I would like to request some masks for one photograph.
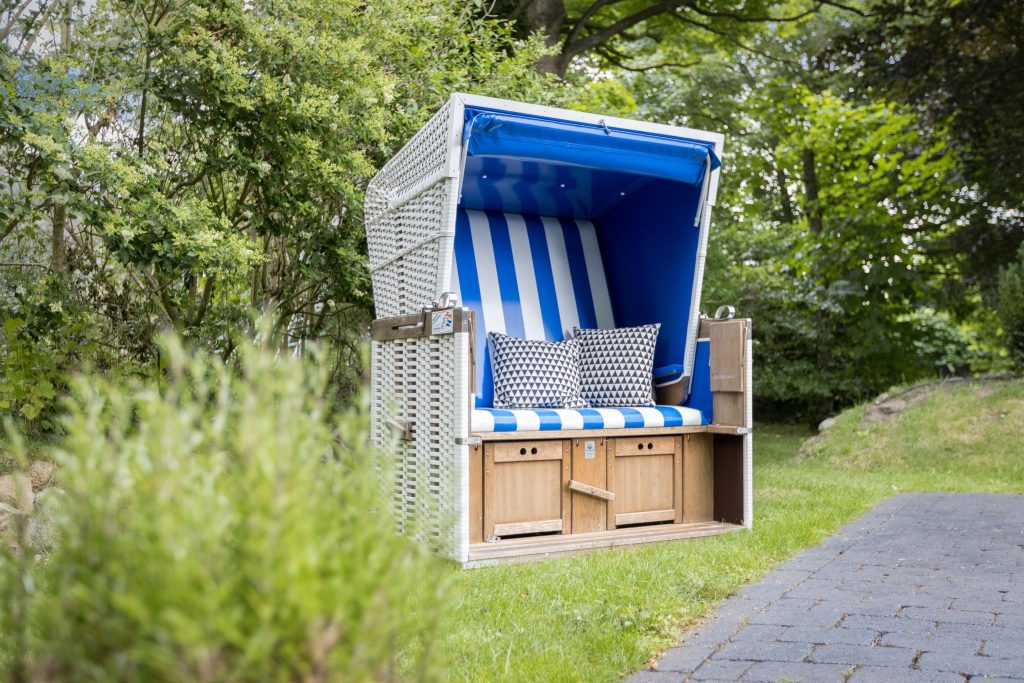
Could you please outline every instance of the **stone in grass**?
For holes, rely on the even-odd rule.
[[[0,502],[23,512],[30,512],[35,501],[30,479],[20,472],[0,476]]]
[[[38,492],[52,485],[55,468],[54,463],[43,460],[39,460],[31,463],[27,471],[34,492]]]

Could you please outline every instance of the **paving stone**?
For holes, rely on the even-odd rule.
[[[916,654],[915,650],[908,648],[902,648],[875,646],[866,646],[842,644],[830,644],[817,647],[809,656],[809,660],[814,662],[859,665],[899,666],[910,667]]]
[[[1007,614],[1024,615],[1024,603],[1017,603],[1005,601],[998,599],[991,599],[984,600],[965,598],[954,598],[949,609],[960,610],[969,610],[999,614]]]
[[[934,635],[938,637],[949,637],[966,638],[978,640],[992,640],[1024,642],[1024,629],[1009,628],[997,625],[993,626],[984,626],[965,624],[944,623],[937,626]]]
[[[1013,640],[997,639],[985,640],[981,653],[986,656],[998,658],[1019,658],[1024,657],[1024,639]]]
[[[664,653],[657,671],[643,672],[629,679],[633,683],[666,683],[683,680],[802,681],[885,681],[930,682],[963,681],[965,676],[1024,681],[1024,496],[1015,495],[961,494],[904,494],[887,500],[818,546],[794,557],[723,603],[707,622],[686,637],[684,645]]]
[[[687,673],[695,669],[708,658],[713,651],[713,647],[708,647],[696,645],[690,645],[681,647],[672,648],[665,652],[657,662],[657,670],[662,671],[680,672]]]
[[[970,676],[989,677],[993,676],[1024,679],[1024,660],[1012,660],[981,656],[961,655],[949,652],[937,652],[922,654],[916,663],[919,670],[950,671]]]
[[[721,660],[713,659],[706,662],[699,667],[691,674],[690,679],[695,680],[722,679],[736,681],[752,666],[752,661],[732,660]]]
[[[786,627],[751,623],[743,627],[732,636],[731,642],[754,641],[766,641],[781,640],[780,636],[784,634],[788,630]]]
[[[837,644],[870,645],[880,636],[879,632],[871,629],[861,628],[854,629],[844,628],[832,628],[826,629],[802,627],[787,627],[775,638],[780,641],[805,642],[816,644]]]
[[[843,665],[811,663],[792,663],[764,662],[752,666],[741,680],[753,682],[774,683],[781,681],[785,681],[793,683],[840,683],[844,681],[849,672],[849,667]]]
[[[849,683],[964,683],[964,678],[960,675],[952,672],[936,671],[923,671],[902,667],[863,666],[857,669],[849,679]]]
[[[1002,626],[1024,630],[1024,615],[1014,614],[1000,614],[996,616],[995,624]]]
[[[801,662],[811,652],[813,644],[804,642],[790,642],[771,641],[767,642],[747,642],[729,643],[712,655],[712,659],[720,659],[756,661]]]
[[[840,626],[847,628],[870,628],[885,632],[896,632],[926,634],[934,631],[936,627],[935,622],[927,621],[905,617],[881,617],[866,615],[851,615],[842,620]]]
[[[880,639],[878,644],[887,647],[902,647],[914,649],[923,652],[949,651],[967,655],[976,654],[981,647],[982,640],[969,637],[958,637],[946,635],[941,636],[900,633],[885,633]]]
[[[994,625],[996,615],[992,613],[946,609],[932,609],[916,607],[909,607],[903,610],[902,615],[914,619],[944,623]]]

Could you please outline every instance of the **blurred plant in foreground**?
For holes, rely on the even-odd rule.
[[[0,552],[0,678],[6,681],[332,681],[435,679],[439,668],[435,638],[445,583],[440,562],[395,532],[368,439],[365,410],[332,413],[324,398],[326,371],[249,346],[242,347],[238,373],[202,352],[191,357],[176,340],[167,342],[167,380],[161,389],[140,381],[126,387],[96,376],[75,379],[64,422],[67,436],[54,456],[58,466],[57,486],[30,515],[6,506],[13,522]],[[32,533],[44,525],[50,533]]]

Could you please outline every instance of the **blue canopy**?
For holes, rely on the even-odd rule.
[[[478,405],[490,406],[490,374],[485,342],[487,331],[552,341],[562,341],[574,326],[603,328],[661,323],[654,362],[661,383],[691,373],[703,264],[702,245],[707,233],[698,228],[710,190],[711,172],[721,166],[713,142],[664,133],[631,130],[589,117],[587,122],[467,105],[462,138],[464,152],[454,242],[452,288],[478,315]]]
[[[564,121],[504,112],[495,112],[467,108],[463,137],[467,156],[481,156],[550,163],[662,179],[695,185],[702,184],[710,159],[710,170],[716,169],[722,165],[714,152],[714,143],[627,130],[606,126]]]

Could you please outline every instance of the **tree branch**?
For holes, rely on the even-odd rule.
[[[578,20],[573,23],[573,28],[571,29],[564,42],[566,44],[571,44],[575,39],[583,27],[588,26],[588,21],[604,7],[624,1],[622,0],[595,0],[583,13]]]
[[[610,25],[584,36],[574,43],[565,42],[562,52],[563,61],[567,64],[570,59],[607,41],[635,25],[660,14],[672,11],[683,4],[682,0],[664,0],[623,18]]]
[[[690,68],[698,65],[702,62],[699,58],[691,62],[665,62],[643,67],[633,67],[628,65],[623,61],[624,55],[605,46],[597,48],[598,53],[602,58],[618,68],[623,70],[632,72],[643,73],[663,68]]]
[[[769,15],[753,16],[749,16],[734,12],[720,12],[701,8],[696,1],[692,2],[686,2],[685,6],[698,14],[710,18],[723,18],[740,23],[747,23],[790,22],[797,21],[817,12],[820,8],[822,4],[822,0],[817,0],[811,8],[790,16],[776,17]]]

